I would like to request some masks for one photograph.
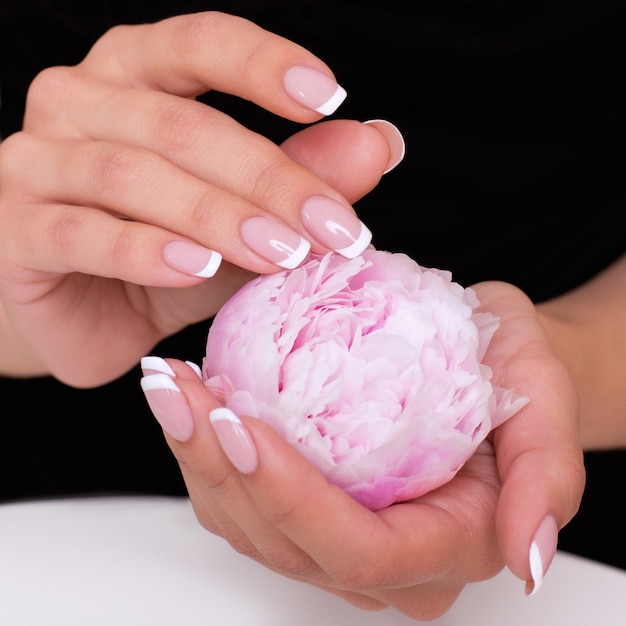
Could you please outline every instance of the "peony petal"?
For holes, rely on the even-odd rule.
[[[370,246],[360,257],[348,260],[335,254],[314,257],[296,269],[257,277],[244,286],[217,314],[209,330],[203,369],[205,384],[235,412],[265,420],[330,480],[372,510],[419,496],[448,482],[482,443],[491,429],[500,425],[529,402],[512,391],[493,387],[491,369],[481,362],[500,321],[491,314],[477,311],[479,302],[474,291],[453,282],[451,272],[420,266],[406,255],[379,251]]]

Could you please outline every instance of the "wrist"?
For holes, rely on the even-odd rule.
[[[626,447],[626,390],[621,373],[623,369],[620,342],[616,342],[613,326],[604,320],[586,314],[586,310],[580,308],[579,303],[570,302],[568,295],[536,306],[539,321],[557,356],[566,367],[575,384],[579,399],[579,430],[581,446],[587,451]]]

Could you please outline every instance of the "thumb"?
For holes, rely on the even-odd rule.
[[[375,120],[363,123],[351,120],[330,120],[310,126],[288,138],[280,147],[294,160],[314,173],[337,190],[350,202],[354,202],[364,196],[376,186],[383,174],[388,172],[401,162],[404,156],[405,146],[401,133],[394,125],[383,120]]]

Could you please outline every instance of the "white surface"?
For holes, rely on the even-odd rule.
[[[60,500],[0,505],[0,626],[234,626],[413,626],[417,623],[391,609],[380,612],[364,612],[318,589],[280,577],[234,551],[223,541],[200,528],[187,500],[170,498],[103,498],[95,499]],[[533,598],[524,596],[524,585],[506,570],[492,580],[468,586],[446,616],[427,623],[436,626],[626,626],[626,572],[558,552],[541,590]]]

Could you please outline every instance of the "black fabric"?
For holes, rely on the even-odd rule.
[[[374,7],[348,0],[217,1],[33,0],[27,3],[6,3],[3,14],[0,129],[4,137],[20,128],[27,86],[39,70],[49,65],[78,63],[98,36],[113,24],[152,21],[178,13],[211,8],[239,14],[306,46],[328,63],[350,95],[336,115],[358,119],[386,118],[400,126],[407,143],[406,160],[355,207],[373,232],[376,247],[406,252],[422,264],[449,269],[464,286],[483,279],[501,279],[515,283],[538,302],[583,283],[624,252],[626,241],[626,186],[624,172],[626,141],[626,92],[623,81],[626,71],[626,8],[623,2],[603,0],[575,3],[523,0],[436,0],[408,3],[392,0]],[[78,391],[49,379],[29,381],[0,380],[4,411],[3,453],[0,457],[0,500],[95,492],[185,493],[180,474],[139,389],[139,369],[102,388]],[[626,546],[621,533],[625,519],[614,492],[614,478],[624,476],[625,452],[586,454],[590,482],[579,516],[561,533],[561,548],[626,568]],[[205,100],[279,142],[297,127],[235,98],[212,93]],[[200,361],[209,321],[188,329],[154,348],[156,354]]]

